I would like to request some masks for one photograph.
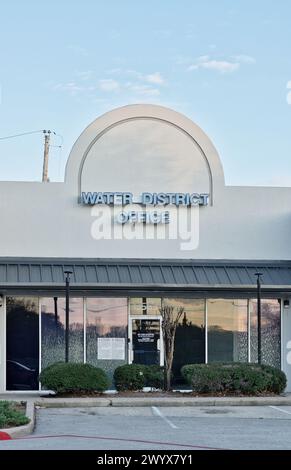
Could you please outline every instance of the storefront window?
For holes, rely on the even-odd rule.
[[[184,364],[205,362],[205,346],[206,334],[208,341],[208,362],[248,362],[248,302],[250,313],[250,362],[257,362],[257,307],[256,300],[237,299],[212,299],[158,298],[136,297],[129,300],[130,315],[139,317],[145,321],[150,316],[154,316],[158,322],[161,314],[161,306],[168,305],[176,309],[183,308],[184,312],[179,322],[176,332],[173,367],[174,383],[181,382],[181,368]],[[112,380],[115,367],[128,362],[128,298],[86,298],[86,361],[103,369]],[[13,390],[18,388],[38,388],[37,379],[39,355],[38,299],[33,297],[7,297],[7,389]],[[53,363],[65,360],[65,299],[61,297],[41,298],[41,361],[42,369]],[[276,299],[262,299],[262,363],[280,368],[280,302]],[[69,362],[84,362],[84,298],[70,298],[69,350]],[[14,362],[28,366],[33,372],[31,381],[21,385],[12,369],[18,367]],[[162,349],[162,337],[156,349]],[[208,331],[206,332],[206,313]]]
[[[42,347],[41,349],[42,369],[53,363],[60,361],[65,361],[65,298],[59,297],[41,298],[41,327]],[[84,329],[83,306],[83,298],[70,298],[69,339],[69,362],[83,362],[84,358]]]
[[[205,362],[205,300],[196,299],[164,298],[162,304],[172,306],[176,309],[183,308],[184,312],[177,327],[175,341],[175,346],[173,364],[173,368],[174,382],[178,382],[182,380],[181,373],[181,367],[186,364],[203,363]]]
[[[248,300],[218,299],[207,299],[208,328],[208,362],[217,362],[221,361],[226,362],[248,362],[248,327],[247,316]]]
[[[261,304],[261,349],[262,363],[276,367],[280,369],[281,367],[281,349],[280,304],[277,299],[262,299]],[[250,300],[251,328],[250,335],[251,333],[251,362],[257,362],[258,360],[257,311],[257,300]]]
[[[6,358],[6,390],[38,390],[39,352],[39,325],[38,298],[32,297],[6,297],[6,345],[7,349]]]
[[[127,298],[87,298],[87,317],[86,338],[87,362],[104,370],[111,379],[113,375],[115,368],[123,364],[127,363],[127,340],[128,336],[127,329]]]
[[[132,316],[139,315],[160,315],[161,302],[161,298],[156,298],[140,297],[138,298],[130,298],[130,313]]]

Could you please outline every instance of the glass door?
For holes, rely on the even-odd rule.
[[[146,317],[146,318],[136,317],[131,317],[130,322],[130,335],[131,353],[130,362],[136,364],[155,365],[163,365],[163,355],[161,327],[161,317]]]

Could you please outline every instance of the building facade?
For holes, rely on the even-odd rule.
[[[39,389],[38,372],[51,363],[65,359],[65,294],[64,271],[71,271],[69,330],[69,361],[86,362],[102,367],[111,378],[116,366],[127,363],[163,364],[163,344],[161,332],[161,307],[168,305],[184,311],[177,331],[174,364],[174,384],[181,380],[180,369],[183,364],[221,361],[254,362],[258,361],[258,346],[256,272],[262,272],[262,313],[261,348],[262,362],[280,368],[286,372],[288,380],[287,390],[291,391],[291,251],[290,244],[291,222],[291,188],[251,187],[226,186],[221,162],[213,144],[200,128],[189,119],[170,109],[151,105],[133,105],[117,109],[102,116],[88,126],[75,143],[68,159],[64,183],[0,182],[0,203],[2,220],[0,234],[0,391]]]

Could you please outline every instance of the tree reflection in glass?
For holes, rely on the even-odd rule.
[[[208,362],[248,362],[248,323],[247,316],[248,301],[245,299],[207,299],[208,330]]]
[[[60,297],[41,298],[41,326],[42,348],[41,352],[42,360],[42,369],[55,362],[65,361],[65,298]],[[69,362],[83,362],[84,358],[84,330],[83,307],[83,298],[70,298],[70,305],[69,341]]]
[[[128,303],[127,298],[87,298],[87,315],[86,340],[87,362],[95,366],[100,367],[105,371],[111,380],[112,379],[115,368],[123,364],[127,363],[127,315]],[[124,359],[102,359],[101,351],[98,351],[98,338],[124,338],[124,351],[123,355]]]

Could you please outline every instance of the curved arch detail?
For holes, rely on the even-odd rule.
[[[109,126],[105,127],[102,131],[97,134],[87,147],[82,157],[79,168],[78,175],[78,193],[81,197],[82,187],[82,175],[84,167],[87,157],[89,153],[92,148],[100,138],[106,134],[111,130],[116,127],[125,123],[138,120],[149,120],[161,122],[173,127],[188,137],[197,147],[206,165],[209,181],[209,197],[210,205],[213,205],[213,190],[214,192],[213,176],[210,164],[206,154],[201,146],[197,140],[186,130],[182,127],[175,123],[167,119],[153,116],[145,116],[140,115],[117,120]]]

